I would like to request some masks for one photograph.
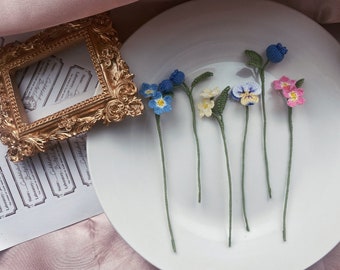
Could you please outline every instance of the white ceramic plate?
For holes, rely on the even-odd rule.
[[[247,207],[251,231],[245,232],[242,216],[240,198],[240,172],[241,146],[244,122],[244,109],[236,103],[229,103],[225,111],[226,131],[228,139],[233,179],[234,212],[232,248],[227,247],[227,181],[221,136],[216,122],[211,119],[197,119],[202,151],[202,204],[196,202],[196,183],[195,148],[191,126],[191,115],[188,101],[182,92],[176,93],[172,112],[161,117],[162,122],[169,186],[169,196],[171,216],[178,253],[172,253],[167,227],[163,198],[162,175],[159,145],[153,113],[147,107],[143,116],[135,119],[129,119],[108,128],[98,127],[90,132],[88,138],[88,152],[90,169],[98,196],[108,217],[116,229],[133,248],[149,261],[162,269],[283,269],[304,269],[322,257],[338,243],[340,234],[339,194],[340,186],[340,123],[339,119],[340,81],[340,45],[317,24],[295,11],[272,2],[193,1],[178,6],[153,19],[136,32],[123,46],[122,53],[134,74],[138,87],[143,82],[158,83],[177,68],[185,72],[189,83],[196,75],[209,69],[215,73],[214,77],[199,87],[194,95],[196,101],[203,87],[224,87],[248,80],[240,70],[245,66],[244,49],[250,49],[263,53],[268,44],[282,42],[289,50],[283,62],[270,66],[267,71],[268,142],[273,198],[268,200],[266,193],[261,135],[260,105],[252,107],[249,123],[246,178]],[[288,132],[286,106],[270,88],[270,83],[283,75],[298,79],[304,77],[306,104],[294,109],[294,124],[295,138],[291,189],[288,213],[288,241],[283,243],[281,233],[282,211],[288,152]]]

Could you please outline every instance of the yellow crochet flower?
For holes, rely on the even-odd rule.
[[[203,98],[201,102],[199,103],[198,104],[199,115],[201,118],[205,116],[208,117],[210,117],[212,114],[212,108],[213,108],[215,104],[214,101],[209,98]]]

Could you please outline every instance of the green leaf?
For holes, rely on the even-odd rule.
[[[297,87],[298,88],[302,87],[303,83],[304,83],[304,79],[303,78],[299,80],[295,83],[296,88]]]
[[[212,72],[205,72],[203,73],[194,79],[191,85],[191,89],[193,89],[196,85],[210,77],[214,75],[213,74]]]
[[[263,60],[261,56],[256,52],[252,50],[245,50],[245,53],[248,58],[248,62],[247,65],[257,68],[262,68],[263,64]]]
[[[223,112],[228,98],[228,95],[230,88],[228,85],[215,100],[215,105],[212,110],[214,114],[221,115],[222,115]]]

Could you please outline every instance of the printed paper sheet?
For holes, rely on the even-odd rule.
[[[45,153],[41,153],[18,163],[13,163],[6,158],[7,147],[0,144],[0,251],[17,244],[69,225],[103,212],[93,188],[88,168],[86,152],[86,136],[82,135],[58,143]],[[20,93],[29,121],[34,121],[47,115],[60,110],[70,105],[86,99],[95,94],[98,86],[98,80],[90,58],[87,52],[85,43],[69,50],[52,55],[17,72],[13,80],[17,83]],[[13,37],[0,38],[0,46],[9,42],[25,40],[30,34]]]

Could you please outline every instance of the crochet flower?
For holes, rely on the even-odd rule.
[[[283,60],[285,55],[288,51],[286,47],[282,46],[282,44],[280,43],[275,44],[277,45],[273,44],[268,46],[266,50],[266,55],[269,61],[273,63],[277,63],[282,61]]]
[[[200,96],[207,99],[213,98],[219,95],[220,91],[218,88],[219,87],[216,87],[212,89],[208,88],[204,89],[203,92],[200,93]]]
[[[183,83],[185,79],[185,74],[183,72],[176,69],[170,76],[170,80],[173,84],[173,85],[177,86]]]
[[[138,91],[140,95],[141,95],[146,98],[149,98],[154,96],[158,90],[158,85],[156,84],[151,84],[143,83],[139,91]]]
[[[174,86],[171,80],[170,79],[166,79],[162,81],[159,85],[159,86],[158,90],[163,93],[168,93],[172,92]]]
[[[300,81],[293,80],[285,76],[282,76],[279,80],[275,80],[272,84],[274,89],[277,90],[282,91],[283,96],[287,99],[287,105],[290,107],[295,107],[295,106],[304,104],[305,100],[303,96],[304,94],[304,90],[299,86],[302,86],[303,80],[304,79],[298,80]]]
[[[287,98],[287,105],[290,107],[295,107],[295,106],[304,104],[305,100],[303,96],[304,92],[305,91],[301,88],[298,88],[294,85],[291,86],[291,87],[287,89],[288,88],[283,89],[282,94],[283,92],[283,96]]]
[[[207,116],[205,117],[210,117],[212,114],[212,110],[214,106],[215,105],[214,100],[212,100],[208,98],[203,98],[200,103],[198,103],[199,116],[202,118],[202,117]]]
[[[273,83],[273,86],[275,90],[279,90],[288,89],[292,86],[295,86],[296,81],[289,78],[285,76],[282,76],[279,80],[275,80]]]
[[[289,190],[291,178],[291,170],[293,163],[292,161],[293,157],[293,146],[294,142],[293,131],[293,107],[304,104],[305,100],[303,96],[304,95],[304,91],[301,87],[305,79],[301,79],[297,81],[292,80],[285,76],[282,76],[280,79],[273,82],[273,88],[276,90],[282,90],[283,96],[287,99],[288,111],[288,117],[289,139],[289,153],[287,177],[286,184],[286,188],[284,200],[283,219],[282,232],[283,236],[283,240],[286,241],[287,227],[286,229],[287,210],[288,206]]]
[[[231,96],[234,100],[239,101],[242,105],[246,106],[253,105],[259,101],[259,97],[258,97],[261,93],[261,87],[255,82],[246,82],[246,83],[238,85],[233,88],[231,92]]]
[[[246,144],[248,127],[249,117],[249,105],[253,105],[259,101],[259,97],[258,97],[261,93],[261,89],[260,85],[252,81],[253,82],[248,82],[234,86],[230,93],[231,98],[237,101],[242,105],[245,106],[245,110],[246,114],[245,123],[242,152],[242,161],[241,180],[242,202],[243,215],[245,223],[246,230],[249,231],[249,227],[246,209],[245,183],[245,166]]]
[[[164,202],[165,206],[167,221],[171,242],[173,252],[176,252],[176,245],[172,229],[171,221],[170,216],[169,204],[167,186],[167,177],[165,161],[165,155],[161,127],[161,119],[160,115],[166,112],[170,112],[172,109],[171,102],[172,104],[172,93],[173,85],[171,81],[167,79],[162,81],[159,85],[153,84],[143,83],[139,91],[138,92],[144,97],[149,99],[148,106],[153,109],[156,122],[156,124],[159,141],[160,150],[162,166],[163,178]]]
[[[215,92],[210,90],[204,90],[202,97],[202,101],[198,105],[200,112],[200,117],[206,116],[208,117],[213,116],[211,118],[216,120],[220,128],[221,133],[224,147],[225,159],[228,178],[228,183],[229,209],[229,213],[228,217],[229,221],[228,236],[228,243],[229,247],[231,246],[232,234],[232,200],[233,202],[232,195],[232,179],[230,165],[228,150],[227,144],[227,140],[225,132],[225,128],[223,114],[224,109],[225,109],[229,94],[230,88],[228,85],[218,96],[207,98],[204,97],[207,95],[205,94]]]
[[[170,112],[172,109],[171,102],[172,104],[172,97],[169,95],[167,95],[163,96],[161,92],[157,92],[153,97],[148,103],[148,106],[153,109],[155,114],[160,115],[165,112]]]

